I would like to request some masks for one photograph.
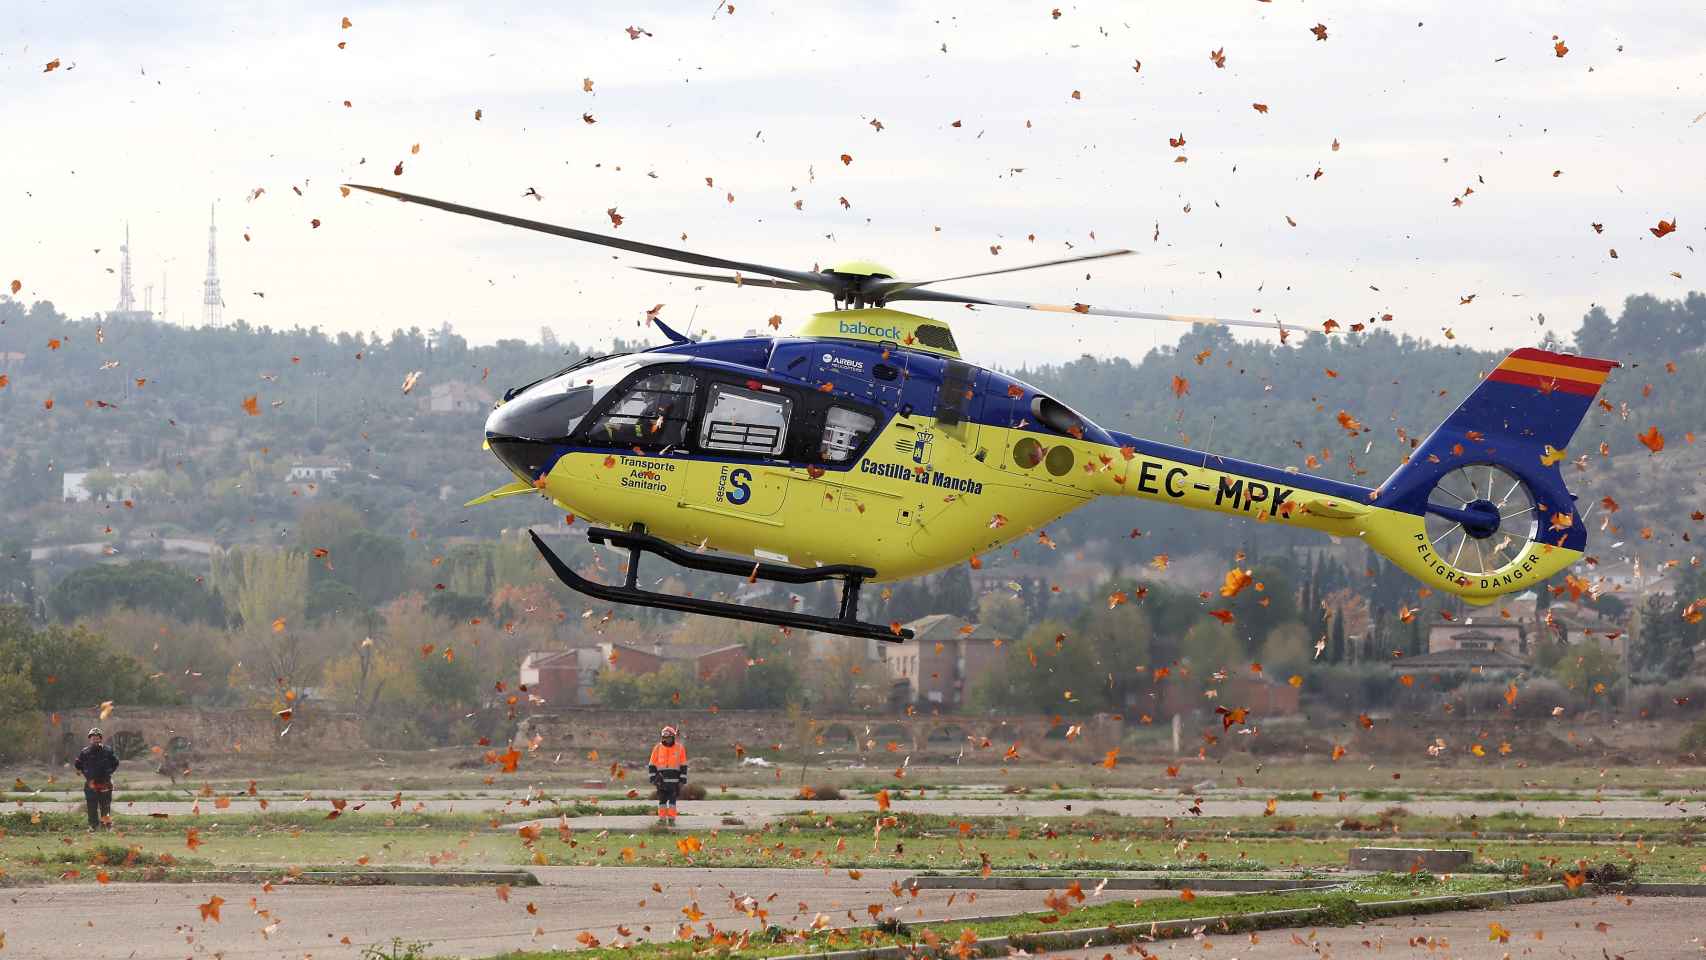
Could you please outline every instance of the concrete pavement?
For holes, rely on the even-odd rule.
[[[8,960],[169,960],[195,954],[240,958],[358,958],[360,948],[397,937],[432,943],[430,955],[481,957],[512,949],[577,948],[583,930],[602,942],[670,939],[695,909],[702,914],[694,929],[703,934],[708,922],[732,932],[762,925],[735,905],[743,897],[768,912],[768,922],[794,927],[808,926],[819,912],[837,926],[871,923],[870,904],[908,922],[1045,909],[1039,891],[921,891],[916,897],[890,889],[910,871],[867,870],[854,879],[847,870],[535,868],[545,886],[511,889],[505,902],[494,887],[435,888],[280,886],[264,893],[259,884],[61,884],[0,890],[0,925]],[[198,905],[223,897],[219,921],[203,920]]]

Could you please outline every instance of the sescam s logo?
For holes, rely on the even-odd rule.
[[[901,334],[899,326],[881,327],[873,326],[858,320],[838,320],[838,329],[840,333],[861,336],[867,336],[887,340],[899,341]]]
[[[748,469],[742,468],[731,469],[726,466],[722,468],[716,491],[716,500],[738,506],[745,504],[751,497],[752,474]]]

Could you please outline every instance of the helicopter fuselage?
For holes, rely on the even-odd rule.
[[[1423,523],[1424,480],[1373,488],[1173,446],[1105,429],[1027,383],[959,360],[946,324],[892,310],[864,309],[817,314],[799,337],[683,342],[579,365],[515,393],[492,413],[486,428],[488,445],[523,484],[539,490],[570,514],[689,546],[797,566],[854,564],[874,569],[878,581],[926,574],[1003,546],[1101,495],[1127,495],[1364,539],[1421,580],[1476,602],[1550,575],[1580,556],[1573,544],[1523,544],[1480,577],[1466,577],[1431,544]]]

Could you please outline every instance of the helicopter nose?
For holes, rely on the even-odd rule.
[[[547,383],[535,386],[515,396],[491,412],[485,424],[487,443],[494,455],[520,479],[532,483],[549,471],[581,418],[591,406],[590,390],[582,388],[563,389],[559,384]]]

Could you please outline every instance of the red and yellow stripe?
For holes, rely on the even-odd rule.
[[[1523,348],[1515,351],[1488,376],[1489,380],[1531,387],[1546,393],[1558,391],[1590,397],[1597,393],[1611,369],[1619,365],[1613,361],[1555,353],[1531,348]]]

